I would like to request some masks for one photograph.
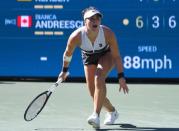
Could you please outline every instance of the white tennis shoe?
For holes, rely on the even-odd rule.
[[[100,119],[97,113],[95,112],[90,116],[89,117],[87,120],[89,124],[93,126],[93,127],[97,129],[98,128],[100,128]]]
[[[119,116],[118,112],[116,110],[113,112],[107,112],[106,117],[104,121],[104,125],[110,125],[114,124],[115,120],[117,120],[118,116]]]

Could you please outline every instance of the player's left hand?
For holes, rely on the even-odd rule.
[[[121,88],[123,90],[124,94],[128,94],[129,90],[127,85],[126,82],[125,78],[120,78],[119,81],[120,86],[119,91],[121,91]]]

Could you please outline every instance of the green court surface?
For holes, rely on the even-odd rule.
[[[86,131],[84,130],[91,131],[95,130],[91,126],[87,124],[86,120],[93,110],[93,107],[91,99],[89,96],[85,83],[64,83],[60,85],[60,88],[57,88],[50,98],[46,106],[39,116],[32,121],[26,122],[23,118],[24,112],[29,103],[35,96],[44,91],[48,89],[53,83],[51,82],[30,82],[0,81],[0,131]],[[107,84],[108,96],[111,101],[115,106],[119,113],[119,118],[114,125],[106,126],[103,125],[104,115],[105,117],[105,112],[103,109],[100,116],[101,118],[101,131],[169,131],[179,131],[179,85],[153,84],[128,84],[130,91],[128,95],[124,95],[123,93],[118,91],[118,84]]]

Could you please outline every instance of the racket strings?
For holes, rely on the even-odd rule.
[[[31,120],[36,117],[43,107],[46,101],[47,97],[47,95],[46,94],[42,94],[38,97],[36,97],[38,98],[34,100],[28,109],[26,113],[26,116],[25,116],[27,120]]]

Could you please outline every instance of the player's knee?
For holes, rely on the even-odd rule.
[[[99,74],[95,76],[95,86],[99,89],[101,89],[105,86],[103,86],[105,83],[105,77],[101,74]]]

